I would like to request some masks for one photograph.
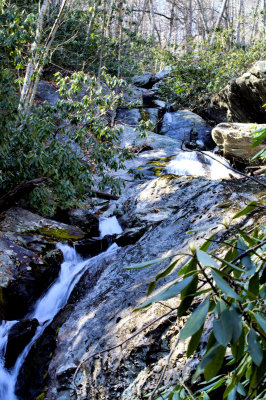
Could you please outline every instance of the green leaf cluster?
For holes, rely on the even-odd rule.
[[[236,228],[236,233],[231,239],[210,251],[209,250],[213,237],[209,238],[199,249],[192,248],[191,254],[182,267],[178,271],[178,277],[166,288],[152,295],[158,281],[174,272],[179,264],[180,260],[188,255],[176,254],[175,259],[168,267],[158,274],[155,280],[150,284],[148,293],[149,297],[137,310],[146,307],[153,303],[166,301],[179,295],[181,300],[177,309],[178,317],[189,315],[179,334],[179,340],[188,340],[187,347],[187,357],[198,357],[198,351],[203,335],[206,335],[205,322],[208,321],[208,329],[210,333],[205,351],[191,380],[185,386],[181,379],[176,385],[162,392],[158,398],[171,399],[191,399],[191,392],[196,399],[212,399],[219,393],[220,398],[231,400],[240,399],[261,399],[265,397],[266,333],[265,302],[266,298],[265,275],[265,264],[266,248],[265,227],[257,226],[250,232]],[[257,202],[253,202],[233,218],[238,218],[252,212],[256,206]],[[146,263],[147,267],[159,262],[159,258]],[[218,256],[222,248],[224,257]],[[200,383],[200,380],[203,374],[205,381]],[[195,310],[190,312],[191,305]],[[135,270],[140,266],[134,265]],[[143,262],[141,268],[145,267]]]

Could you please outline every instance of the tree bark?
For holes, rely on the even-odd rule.
[[[223,0],[222,6],[221,7],[220,12],[217,19],[213,32],[210,43],[212,45],[214,42],[216,34],[216,31],[220,24],[223,17],[224,13],[226,9],[227,1],[229,0]]]

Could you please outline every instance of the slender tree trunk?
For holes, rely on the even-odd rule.
[[[214,28],[213,33],[211,38],[210,43],[213,44],[215,39],[216,33],[217,30],[220,25],[222,19],[225,11],[226,9],[227,1],[229,0],[223,0],[223,2],[216,22]]]
[[[48,11],[49,5],[52,0],[44,0],[44,1],[40,10],[36,25],[36,29],[35,38],[33,43],[31,47],[31,51],[32,57],[27,67],[23,85],[22,90],[20,95],[19,110],[26,110],[28,101],[27,100],[29,96],[30,91],[32,87],[32,77],[35,71],[36,64],[38,59],[37,51],[40,44],[42,32],[43,32],[43,26],[45,17]]]
[[[61,20],[62,15],[68,0],[62,0],[60,8],[57,16],[45,43],[44,48],[42,55],[38,55],[38,46],[40,45],[44,19],[50,2],[50,0],[46,0],[43,4],[38,18],[35,39],[35,41],[32,47],[32,52],[33,56],[27,67],[23,87],[21,93],[19,105],[19,110],[23,110],[26,116],[28,115],[33,104],[42,71],[44,66],[43,59],[47,58],[49,54],[53,41]]]
[[[102,24],[101,41],[101,45],[99,59],[98,76],[98,81],[100,80],[101,70],[102,67],[103,53],[105,41],[105,27],[107,10],[106,9],[107,4],[107,0],[104,0],[103,20]]]

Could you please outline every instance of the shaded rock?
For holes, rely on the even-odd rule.
[[[13,367],[18,357],[33,337],[39,324],[36,318],[32,320],[24,320],[20,321],[13,325],[9,332],[7,345],[6,349],[5,360],[5,368],[9,369]]]
[[[0,285],[0,318],[8,320],[14,320],[22,318],[32,309],[34,303],[58,276],[63,258],[61,251],[56,249],[56,245],[59,241],[66,240],[70,240],[74,241],[85,237],[85,233],[78,228],[47,219],[20,208],[13,208],[4,213],[4,217],[0,222],[0,262],[1,266]]]
[[[128,245],[136,243],[144,234],[148,227],[147,225],[142,225],[144,226],[140,226],[131,228],[126,228],[123,232],[123,233],[117,236],[115,240],[115,241],[118,245],[119,246],[123,247]]]
[[[264,144],[252,149],[253,142],[251,133],[258,129],[262,128],[266,128],[266,125],[262,125],[264,124],[254,126],[254,124],[236,123],[221,123],[215,127],[212,131],[212,135],[213,139],[222,151],[225,157],[245,164],[251,164],[251,158],[261,150],[266,145]]]
[[[99,222],[98,218],[94,215],[92,214],[90,210],[83,209],[81,208],[76,208],[78,209],[74,209],[70,210],[68,214],[69,218],[69,223],[72,225],[78,226],[80,228],[85,232],[91,236],[95,237],[99,236]]]
[[[50,104],[53,105],[55,105],[57,101],[61,100],[57,89],[53,85],[46,81],[41,80],[38,85],[38,86],[35,99],[41,101],[41,102],[46,101]]]
[[[231,80],[227,86],[218,93],[212,96],[209,104],[205,113],[207,117],[219,123],[228,121],[237,122],[252,122],[261,123],[266,122],[266,112],[263,106],[266,102],[266,61],[258,61],[245,73],[239,77]]]
[[[158,80],[159,79],[155,78],[155,75],[151,73],[146,73],[142,75],[137,75],[132,78],[132,83],[136,86],[138,87],[150,89]]]
[[[195,147],[199,146],[200,148],[210,149],[215,147],[214,143],[211,137],[211,129],[209,125],[199,116],[187,110],[183,110],[172,113],[167,112],[164,116],[162,123],[160,132],[161,134],[169,136],[178,142],[179,148],[182,143],[188,144],[194,142]]]
[[[133,85],[128,85],[125,89],[123,95],[125,106],[142,106],[143,102],[143,91],[139,88]]]
[[[115,237],[115,235],[107,235],[103,238],[94,238],[88,239],[81,241],[75,245],[75,248],[79,255],[85,259],[90,257],[94,257],[102,252],[107,250],[114,241]]]
[[[116,120],[119,123],[126,124],[124,125],[134,126],[134,127],[138,126],[141,116],[139,109],[117,109]]]

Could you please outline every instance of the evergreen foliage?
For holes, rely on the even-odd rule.
[[[265,341],[266,337],[265,300],[266,296],[265,277],[266,231],[264,226],[256,226],[250,232],[223,224],[231,238],[213,250],[209,251],[215,235],[211,236],[198,250],[192,244],[189,258],[178,271],[178,279],[173,281],[168,287],[157,294],[148,298],[138,309],[146,307],[155,302],[161,302],[180,295],[180,303],[177,314],[179,319],[189,314],[184,326],[179,332],[179,341],[190,339],[187,345],[187,357],[196,356],[204,331],[205,322],[208,321],[208,330],[209,334],[207,346],[192,379],[188,382],[184,383],[182,378],[173,386],[165,390],[161,388],[159,397],[149,397],[159,399],[206,400],[217,397],[230,400],[241,399],[265,399]],[[160,272],[150,284],[148,295],[152,294],[158,281],[173,273],[179,261],[188,255],[176,254],[175,259],[165,270]],[[233,217],[238,218],[256,210],[257,202],[253,202]],[[147,268],[159,259],[133,266],[129,269]],[[198,380],[202,374],[205,380]]]

